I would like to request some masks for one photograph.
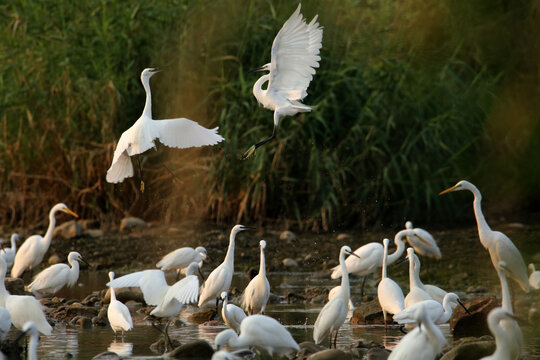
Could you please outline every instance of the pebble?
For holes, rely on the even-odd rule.
[[[48,263],[49,265],[53,265],[56,264],[61,263],[62,260],[59,255],[55,254],[52,254],[48,259]]]
[[[296,239],[296,235],[292,232],[288,230],[284,230],[286,231],[281,232],[280,236],[280,240],[283,240],[288,242],[295,241]]]
[[[290,258],[285,258],[282,262],[285,267],[298,267],[298,264],[294,259]]]
[[[70,239],[82,236],[84,232],[83,226],[75,220],[71,220],[56,226],[53,233],[53,237],[59,237],[67,239]]]
[[[139,218],[135,217],[126,217],[121,220],[120,227],[120,231],[122,232],[136,228],[146,228],[148,227],[147,223],[143,220]]]
[[[309,359],[307,360],[333,360],[337,359],[344,360],[352,360],[352,357],[350,353],[345,353],[344,351],[337,349],[328,349],[316,353],[307,358]]]
[[[337,240],[340,241],[349,241],[353,238],[348,234],[344,233],[341,233],[337,235]]]
[[[88,229],[90,230],[86,230],[85,234],[93,238],[100,238],[104,236],[104,232],[98,229]]]
[[[214,350],[210,344],[205,340],[198,340],[193,342],[179,346],[172,351],[167,354],[168,358],[179,359],[198,359],[202,360],[206,359],[210,360],[214,352]]]

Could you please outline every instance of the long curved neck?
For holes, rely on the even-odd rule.
[[[33,333],[30,337],[30,339],[28,347],[27,359],[30,360],[37,360],[38,358],[37,354],[38,342],[38,335]]]
[[[141,81],[145,90],[146,94],[146,98],[145,105],[143,112],[143,116],[145,116],[151,119],[152,117],[152,106],[151,91],[149,81],[150,77],[146,77],[141,79]]]
[[[474,188],[470,189],[474,196],[473,206],[478,228],[479,237],[480,241],[485,248],[487,248],[489,244],[486,242],[488,238],[484,236],[485,233],[491,231],[491,230],[483,214],[481,206],[482,195],[478,189],[474,187]]]
[[[79,276],[79,272],[80,270],[79,266],[80,266],[78,261],[74,260],[75,261],[70,261],[71,269],[70,268],[69,279],[69,286],[73,286],[77,280]]]
[[[230,240],[228,250],[226,254],[226,256],[224,260],[224,263],[231,264],[229,265],[234,266],[234,258],[235,242],[236,232],[232,232],[230,235]]]
[[[445,297],[442,305],[444,310],[444,314],[441,316],[440,321],[444,323],[448,321],[450,318],[452,314],[452,308],[450,304],[450,299],[447,297]]]
[[[496,349],[492,357],[498,359],[511,359],[510,352],[511,346],[509,346],[508,341],[508,335],[504,329],[500,325],[501,318],[497,317],[490,319],[488,316],[488,326],[490,330],[494,336],[496,341]]]
[[[501,303],[501,307],[507,311],[511,314],[513,314],[513,310],[512,306],[511,297],[507,280],[505,271],[500,269],[498,269],[498,274],[500,279],[501,287],[501,296],[502,298]]]
[[[387,260],[388,254],[387,256],[388,251],[388,248],[386,244],[384,244],[383,256],[382,269],[382,279],[386,278],[387,276]]]
[[[111,302],[116,300],[115,290],[114,287],[110,287],[111,291]]]
[[[416,272],[414,264],[414,258],[412,255],[409,261],[409,275],[410,289],[412,289],[415,287],[421,288],[420,283],[419,274]]]
[[[269,80],[270,76],[269,74],[264,74],[266,75],[261,76],[255,83],[253,87],[253,93],[259,103],[263,104],[263,99],[265,98],[267,91],[262,89],[263,84]]]
[[[266,274],[265,269],[265,260],[264,249],[261,245],[260,254],[260,263],[259,274],[264,275]]]
[[[55,226],[56,222],[55,215],[56,211],[51,210],[49,214],[49,225],[45,235],[44,236],[42,241],[47,248],[49,247],[52,239]]]
[[[423,289],[424,287],[424,285],[420,278],[420,274],[421,266],[419,261],[415,256],[414,258],[414,267],[415,279],[417,286]]]
[[[12,250],[16,250],[16,238],[12,237],[11,240],[11,248]]]
[[[345,261],[345,252],[340,253],[340,258],[339,260],[342,273],[341,282],[341,293],[346,295],[347,299],[347,301],[350,297],[350,289],[349,276]]]
[[[403,240],[403,237],[414,234],[414,230],[402,230],[396,234],[394,238],[394,242],[397,247],[397,248],[392,254],[388,254],[387,257],[387,265],[389,265],[393,263],[399,259],[402,255],[405,249],[405,244]]]

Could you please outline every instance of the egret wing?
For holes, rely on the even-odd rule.
[[[344,304],[344,302],[339,298],[335,298],[324,306],[318,316],[314,326],[313,338],[317,344],[321,342],[325,337],[329,335],[332,330],[333,326],[339,323],[338,329],[344,321],[346,317],[348,310],[348,304]]]
[[[7,298],[5,306],[9,312],[12,319],[12,322],[15,327],[21,330],[26,322],[33,321],[36,325],[39,332],[45,335],[50,335],[52,331],[52,327],[47,321],[43,311],[43,308],[40,302],[31,296],[24,296],[12,295]]]
[[[27,288],[31,291],[37,291],[45,289],[52,289],[63,286],[67,283],[67,278],[69,274],[70,267],[65,264],[55,264],[45,269],[35,276],[32,282]]]
[[[184,267],[190,264],[196,256],[196,252],[193,248],[189,247],[184,247],[175,250],[165,255],[156,265],[156,267],[161,268],[163,271],[177,267]]]
[[[178,119],[152,120],[152,124],[157,128],[158,138],[163,144],[170,147],[183,148],[196,147],[208,145],[214,145],[224,140],[222,136],[217,133],[218,128],[208,129],[200,125],[196,122],[185,118],[176,118]]]
[[[160,270],[145,270],[143,271],[137,272],[125,275],[108,282],[106,285],[114,288],[127,287],[140,287],[143,293],[145,302],[149,305],[158,305],[167,291],[169,287],[166,281],[164,273]]]
[[[500,260],[504,260],[506,264],[506,269],[508,270],[507,275],[515,280],[525,292],[530,292],[530,287],[528,277],[527,268],[520,252],[512,241],[503,233],[496,231],[494,232],[497,238],[495,242],[495,249],[494,253],[489,247],[490,256],[493,264],[496,269]],[[495,254],[498,258],[493,257]]]
[[[199,281],[198,277],[194,275],[190,275],[171,286],[166,295],[164,301],[168,302],[172,297],[176,298],[179,302],[183,304],[187,304],[196,303],[198,299],[199,289]]]
[[[111,165],[107,172],[106,177],[107,182],[112,183],[117,183],[121,182],[128,177],[132,177],[134,172],[133,167],[128,151],[132,143],[131,128],[122,134],[116,147]]]

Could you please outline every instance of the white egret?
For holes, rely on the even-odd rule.
[[[408,235],[407,238],[409,245],[413,247],[416,253],[422,255],[422,256],[433,257],[437,259],[441,259],[442,255],[440,250],[435,240],[431,234],[425,230],[420,228],[414,228],[415,234],[413,235]],[[407,229],[413,229],[413,225],[411,221],[407,221],[405,225]],[[420,235],[422,240],[416,235],[416,234]],[[430,244],[428,246],[426,242]]]
[[[433,322],[423,307],[419,307],[414,316],[415,321],[418,325],[416,328],[405,335],[393,350],[388,358],[390,360],[433,360],[442,352],[442,348],[447,342],[441,331]]]
[[[536,271],[535,269],[535,265],[532,263],[529,264],[529,268],[531,271],[531,273],[529,277],[529,285],[534,289],[540,289],[540,271]]]
[[[201,267],[203,261],[207,259],[207,252],[205,248],[201,246],[194,249],[190,247],[183,247],[175,250],[169,253],[162,258],[155,266],[159,268],[163,271],[177,269],[177,281],[178,279],[178,275],[181,271],[186,269],[193,261],[199,263],[199,267]]]
[[[299,112],[309,112],[312,108],[300,102],[307,96],[307,88],[315,73],[315,68],[319,67],[320,58],[319,53],[322,43],[323,30],[316,21],[317,14],[308,25],[300,12],[301,8],[300,3],[296,10],[284,24],[273,41],[271,53],[271,62],[253,71],[270,71],[258,79],[253,86],[253,93],[258,102],[268,109],[274,111],[274,125],[272,135],[268,138],[252,146],[244,153],[243,158],[245,159],[251,156],[257,148],[275,138],[280,117],[294,115]],[[266,91],[261,87],[268,82]]]
[[[514,339],[501,324],[503,320],[510,320],[515,322],[515,317],[508,311],[502,308],[495,308],[489,312],[487,321],[489,329],[495,337],[496,345],[496,350],[492,355],[485,357],[479,360],[514,360],[519,357],[512,354],[513,343]]]
[[[415,256],[414,249],[411,247],[407,249],[407,256],[409,260],[409,282],[410,288],[409,292],[405,297],[405,309],[419,302],[426,300],[432,300],[431,296],[425,291],[422,288],[419,283],[419,277],[415,270],[414,264]]]
[[[48,295],[54,294],[65,286],[72,287],[77,282],[79,275],[79,260],[89,265],[78,252],[70,252],[68,256],[68,262],[71,266],[64,264],[55,264],[45,269],[34,277],[32,283],[28,285],[27,290],[33,293],[38,298]]]
[[[393,320],[400,324],[414,323],[416,311],[421,307],[425,308],[427,315],[435,324],[443,324],[449,321],[452,314],[452,310],[451,303],[457,303],[460,305],[469,313],[468,309],[461,303],[457,294],[449,292],[445,297],[442,305],[438,302],[434,300],[427,300],[419,302],[394,315]]]
[[[328,298],[329,302],[336,294],[338,294],[341,288],[341,285],[337,285],[339,286],[336,286],[331,289],[330,290],[328,294]],[[348,309],[347,318],[350,318],[351,317],[353,313],[355,308],[353,303],[351,299],[349,300]]]
[[[122,134],[116,148],[111,165],[107,172],[106,180],[111,183],[117,183],[122,182],[125,178],[133,176],[133,168],[130,157],[144,152],[155,146],[154,142],[157,138],[165,145],[169,147],[183,148],[196,147],[207,145],[214,145],[225,139],[217,133],[218,128],[208,129],[191,120],[184,118],[157,120],[152,119],[152,103],[150,85],[150,78],[160,69],[150,68],[145,68],[141,74],[141,81],[146,93],[146,103],[141,117],[127,130]],[[141,183],[142,190],[144,190],[144,183]]]
[[[215,340],[215,344],[218,350],[222,347],[227,345],[234,349],[252,346],[256,348],[265,350],[272,357],[274,353],[280,355],[286,354],[294,350],[296,351],[301,350],[299,346],[285,327],[276,320],[270,317],[263,315],[252,315],[245,318],[242,322],[240,328],[240,336],[233,330],[229,329],[223,331],[216,336]]]
[[[31,321],[27,321],[21,328],[22,332],[16,340],[17,343],[21,338],[29,334],[30,340],[27,349],[27,360],[38,360],[37,351],[39,343],[39,336],[38,329],[35,323]]]
[[[354,254],[349,246],[341,246],[339,257],[339,262],[342,269],[341,285],[339,291],[332,298],[322,309],[317,318],[314,326],[313,337],[316,344],[319,344],[330,334],[330,346],[332,343],[332,335],[335,334],[334,339],[334,347],[336,347],[338,333],[346,318],[348,312],[350,297],[350,286],[348,273],[345,262],[345,255]]]
[[[78,218],[78,215],[71,210],[63,203],[60,203],[53,206],[49,213],[49,225],[47,230],[45,236],[37,235],[33,235],[27,238],[16,253],[13,266],[11,273],[11,277],[21,277],[24,271],[33,269],[38,266],[41,262],[50,245],[52,238],[56,222],[55,216],[58,211],[64,212]]]
[[[248,315],[252,315],[258,313],[264,314],[265,310],[270,294],[270,285],[266,275],[264,250],[266,246],[265,240],[261,240],[259,244],[260,250],[260,266],[258,274],[252,279],[246,287],[242,297],[242,307],[247,311]]]
[[[12,323],[17,329],[22,329],[25,323],[32,320],[36,325],[39,332],[45,335],[50,335],[52,331],[52,327],[47,321],[41,303],[32,296],[20,295],[11,295],[7,290],[5,286],[5,277],[7,270],[7,266],[4,260],[0,256],[0,306],[5,308],[10,314]]]
[[[500,260],[505,262],[509,277],[518,282],[521,287],[525,292],[529,292],[529,287],[527,269],[523,259],[518,249],[508,237],[501,232],[491,230],[482,212],[481,205],[482,196],[479,190],[470,182],[462,180],[455,185],[439,193],[439,195],[454,191],[464,190],[468,190],[472,192],[474,196],[473,204],[478,230],[480,242],[489,252],[493,265],[496,270]]]
[[[512,359],[517,359],[519,357],[523,343],[523,335],[519,326],[515,320],[510,318],[511,319],[502,319],[500,323],[503,328],[513,340],[510,344],[510,353]],[[512,304],[509,286],[506,276],[506,265],[504,261],[500,261],[498,265],[498,274],[501,285],[501,307],[512,315],[514,314]]]
[[[420,278],[419,273],[420,275],[421,266],[419,258],[414,253],[413,259],[414,257],[414,270],[416,278],[416,282],[418,286],[422,289],[434,300],[442,304],[445,297],[447,293],[446,291],[434,285],[427,284],[423,284]],[[452,303],[451,305],[452,307],[457,306]]]
[[[198,306],[201,307],[207,305],[212,301],[216,301],[216,312],[220,294],[224,291],[228,291],[231,283],[234,270],[234,258],[235,240],[237,233],[246,230],[254,228],[241,225],[235,225],[231,231],[230,236],[228,250],[225,258],[222,264],[221,264],[211,272],[204,284],[199,299]]]
[[[126,305],[116,299],[114,287],[111,285],[110,292],[110,302],[107,311],[107,316],[111,327],[116,335],[116,331],[121,331],[123,337],[125,331],[130,331],[133,327],[132,317],[131,316],[129,310]],[[114,272],[109,272],[109,277],[110,281],[114,281]]]
[[[8,310],[3,307],[0,307],[0,343],[4,340],[12,325],[11,316]]]
[[[251,359],[255,357],[256,355],[252,352],[249,350],[239,350],[232,353],[222,350],[220,350],[213,353],[211,360],[238,360]]]
[[[235,305],[228,302],[228,296],[226,291],[221,292],[221,298],[223,301],[221,314],[224,321],[227,326],[232,329],[239,333],[240,329],[241,322],[247,317],[244,311],[239,307]]]
[[[13,264],[17,249],[16,241],[19,239],[19,234],[15,233],[11,235],[10,243],[11,241],[11,248],[3,248],[0,252],[0,256],[4,258],[9,269]]]
[[[387,259],[389,239],[383,239],[383,247],[382,278],[378,285],[377,294],[379,303],[382,309],[384,318],[385,328],[387,327],[387,313],[394,314],[401,312],[404,308],[404,296],[402,291],[398,284],[388,277],[387,276]]]

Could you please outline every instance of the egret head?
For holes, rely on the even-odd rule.
[[[250,73],[264,71],[270,71],[271,67],[271,64],[269,63],[266,64],[258,68],[253,69],[249,71]]]
[[[162,71],[158,68],[146,68],[142,71],[141,76],[141,80],[149,79],[151,77],[156,73]]]
[[[387,248],[388,248],[390,240],[388,238],[384,238],[386,239],[383,239],[383,246]]]
[[[460,300],[458,295],[454,293],[448,293],[445,295],[445,299],[448,298],[448,300],[450,303],[454,303],[459,304],[469,315],[470,313],[470,312]],[[443,301],[444,303],[444,300]]]
[[[114,280],[115,274],[115,273],[111,271],[111,272],[108,273],[110,281]]]
[[[68,255],[68,262],[79,261],[83,262],[89,266],[89,265],[82,257],[78,252],[70,252]]]
[[[238,232],[248,230],[255,229],[255,228],[242,225],[238,224],[239,225],[235,225],[231,231],[231,235],[236,235]]]
[[[461,180],[455,185],[447,189],[440,192],[439,195],[441,195],[454,191],[467,190],[472,191],[476,189],[476,187],[471,183],[465,180]]]
[[[18,233],[13,233],[11,236],[11,241],[15,241],[19,239],[20,237]]]
[[[405,228],[408,229],[413,229],[413,223],[411,221],[407,221],[405,224]]]
[[[261,240],[259,243],[260,247],[263,249],[265,249],[266,245],[266,241],[265,240]]]
[[[535,269],[535,265],[532,263],[531,262],[528,266],[528,267],[531,272],[535,272],[536,271]],[[502,262],[499,262],[499,266],[500,264]]]
[[[76,213],[69,209],[66,205],[62,203],[58,203],[51,209],[51,213],[54,213],[58,211],[62,211],[63,212],[71,215],[77,218],[79,217]]]
[[[188,276],[192,275],[197,271],[199,271],[200,274],[200,268],[198,263],[197,262],[193,262],[191,263],[190,263],[186,270],[186,276]]]
[[[412,247],[408,247],[410,248],[407,248],[407,257],[410,261],[414,261],[414,254],[415,256],[414,249]]]
[[[238,336],[235,331],[231,329],[227,329],[219,333],[215,338],[215,345],[218,350],[223,347],[229,345],[230,340],[238,337]]]

